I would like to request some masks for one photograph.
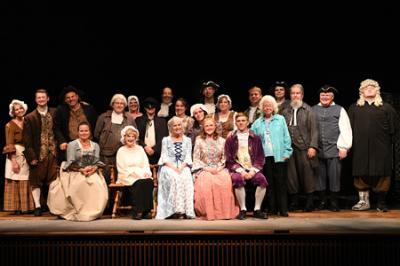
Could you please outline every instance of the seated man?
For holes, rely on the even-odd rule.
[[[226,140],[225,146],[226,166],[230,172],[235,193],[240,207],[240,212],[236,219],[242,220],[246,218],[246,210],[247,212],[245,201],[246,195],[244,185],[245,187],[246,182],[251,182],[256,187],[255,197],[254,218],[267,219],[267,214],[260,210],[266,191],[266,188],[268,184],[266,178],[261,171],[265,161],[261,139],[251,131],[248,128],[249,123],[247,115],[244,113],[238,113],[236,117],[236,124],[237,130],[232,133]]]

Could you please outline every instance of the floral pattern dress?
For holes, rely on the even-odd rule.
[[[182,142],[176,142],[169,136],[163,138],[161,155],[158,163],[160,166],[158,176],[158,202],[156,219],[164,219],[176,213],[185,214],[187,218],[195,218],[193,201],[194,191],[193,179],[190,168],[192,165],[192,157],[191,159],[192,146],[190,138],[183,136]],[[176,167],[180,167],[185,162],[188,166],[183,169],[181,173],[178,173],[169,167],[165,166],[165,163],[173,163]]]
[[[236,217],[239,211],[239,209],[235,202],[235,198],[233,192],[231,176],[225,167],[225,156],[224,152],[225,140],[221,136],[216,139],[210,138],[203,139],[200,135],[196,140],[195,145],[193,159],[193,172],[195,172],[195,209],[196,213],[199,218],[208,220],[223,219],[232,219]],[[219,172],[213,173],[204,170],[205,167],[218,168]]]

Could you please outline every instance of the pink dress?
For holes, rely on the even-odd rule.
[[[215,174],[203,170],[204,167],[211,167],[220,168],[225,165],[224,147],[225,141],[224,139],[220,137],[216,140],[208,138],[204,140],[200,136],[196,139],[193,158],[193,167],[192,169],[195,173],[194,202],[195,211],[198,218],[209,220],[224,219],[233,219],[237,216],[239,209],[235,202],[235,198],[233,193],[232,182],[230,175],[227,169],[225,168]]]

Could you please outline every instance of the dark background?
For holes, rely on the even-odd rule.
[[[221,92],[229,94],[232,98],[234,110],[243,110],[248,106],[247,91],[251,85],[260,85],[266,94],[270,85],[277,80],[286,80],[289,84],[302,83],[305,88],[305,100],[312,105],[318,102],[317,89],[325,83],[335,86],[341,91],[335,102],[347,107],[357,99],[359,83],[366,78],[377,79],[384,92],[394,92],[397,87],[399,53],[398,22],[392,7],[365,6],[352,11],[347,7],[313,7],[312,11],[305,12],[296,8],[285,7],[270,9],[263,6],[230,7],[198,6],[163,9],[131,9],[128,14],[105,12],[96,17],[68,15],[68,11],[52,12],[32,4],[22,9],[10,9],[9,14],[0,20],[1,63],[1,75],[0,120],[3,126],[8,120],[8,104],[15,98],[26,101],[31,112],[35,105],[33,100],[35,88],[44,87],[50,92],[51,106],[59,104],[59,94],[65,84],[73,84],[86,93],[83,99],[93,104],[99,113],[105,111],[113,94],[119,92],[129,95],[134,94],[142,99],[147,96],[159,97],[161,88],[166,85],[171,85],[176,96],[183,96],[192,103],[197,102],[202,81],[213,80],[222,86]],[[4,133],[1,129],[0,143],[4,145]],[[4,164],[1,160],[1,172]]]

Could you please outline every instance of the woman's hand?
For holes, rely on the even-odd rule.
[[[90,176],[91,175],[97,171],[97,166],[89,166],[82,168],[79,170],[81,173],[82,174],[86,177]]]
[[[17,174],[20,172],[20,167],[19,165],[16,161],[12,161],[12,171]]]

